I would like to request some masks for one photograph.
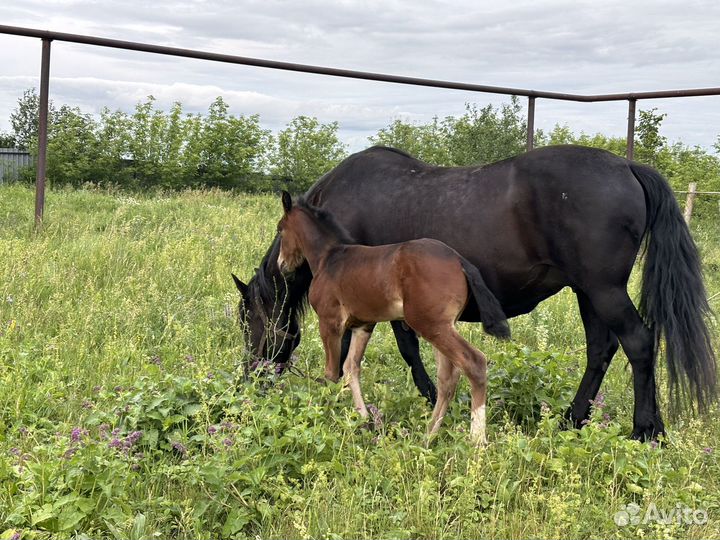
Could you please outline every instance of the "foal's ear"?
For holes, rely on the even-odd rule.
[[[292,207],[292,200],[291,196],[288,192],[283,190],[282,193],[282,202],[285,213],[289,213],[291,211]]]
[[[231,273],[233,279],[237,288],[243,297],[247,296],[248,289],[248,285],[244,284],[234,273]]]

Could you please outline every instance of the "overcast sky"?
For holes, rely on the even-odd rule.
[[[720,1],[543,0],[446,2],[391,0],[213,0],[155,1],[14,0],[3,3],[0,23],[278,60],[474,83],[580,93],[601,93],[720,86]],[[325,77],[54,42],[52,48],[50,96],[58,104],[76,105],[87,112],[97,112],[104,106],[130,111],[137,101],[154,94],[162,107],[180,100],[188,112],[204,111],[216,96],[222,95],[236,114],[260,114],[263,125],[276,130],[297,114],[315,115],[322,121],[339,121],[342,138],[355,150],[367,146],[367,137],[396,118],[422,122],[436,116],[461,115],[466,102],[502,104],[504,97]],[[639,108],[657,107],[668,114],[663,133],[670,139],[710,147],[720,133],[720,97],[639,102]],[[0,35],[0,130],[9,130],[9,115],[23,89],[38,85],[40,40]],[[581,104],[537,100],[536,126],[547,130],[557,123],[568,124],[573,130],[623,135],[626,127],[627,103]]]

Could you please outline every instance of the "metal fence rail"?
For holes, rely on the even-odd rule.
[[[410,85],[506,95],[524,96],[528,98],[527,139],[527,150],[534,147],[534,126],[536,102],[537,98],[589,103],[593,102],[628,101],[627,158],[632,159],[634,151],[634,138],[637,100],[720,95],[720,87],[589,95],[533,90],[412,77],[269,60],[128,41],[4,25],[0,25],[0,33],[42,39],[38,163],[36,190],[36,224],[40,224],[43,215],[47,129],[47,111],[50,57],[50,44],[53,40],[120,49],[251,66],[296,72]]]
[[[31,163],[31,158],[29,152],[24,151],[12,148],[0,148],[0,184],[4,182],[17,179],[21,168],[29,166]]]

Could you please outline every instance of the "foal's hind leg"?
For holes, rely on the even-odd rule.
[[[457,368],[461,370],[468,377],[471,387],[471,437],[476,444],[486,444],[486,404],[487,362],[485,356],[466,341],[457,331],[452,324],[438,328],[428,328],[427,332],[420,332],[433,346]]]
[[[428,428],[428,435],[431,436],[437,433],[441,425],[450,401],[454,397],[456,388],[461,371],[446,357],[434,346],[434,350],[437,367],[437,376],[438,392],[437,399]]]
[[[362,396],[360,381],[361,361],[368,342],[372,334],[374,325],[367,327],[354,328],[352,331],[352,338],[347,357],[344,364],[344,370],[348,377],[348,386],[350,387],[355,407],[359,412],[363,418],[367,418],[369,415]]]
[[[569,418],[576,428],[581,428],[585,419],[589,418],[590,406],[590,400],[595,399],[610,363],[618,348],[618,339],[608,326],[598,315],[588,297],[582,291],[576,291],[581,315],[585,330],[587,346],[587,366],[578,390],[568,413]]]

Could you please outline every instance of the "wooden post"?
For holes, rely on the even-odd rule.
[[[688,188],[688,192],[685,206],[684,215],[685,222],[689,225],[691,219],[695,197],[696,197],[696,188],[697,186],[695,182],[690,182]]]

